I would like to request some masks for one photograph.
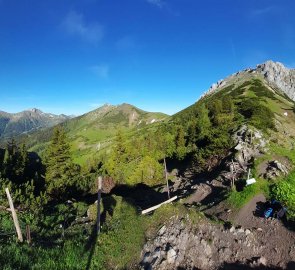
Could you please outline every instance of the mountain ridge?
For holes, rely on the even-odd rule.
[[[127,131],[137,130],[149,126],[158,122],[164,121],[169,117],[166,114],[157,112],[148,112],[138,108],[135,106],[127,103],[123,103],[118,105],[105,104],[102,106],[89,112],[58,124],[60,126],[65,130],[71,141],[71,148],[74,154],[76,163],[82,163],[86,162],[87,156],[91,155],[95,156],[98,151],[109,145],[112,139],[117,134],[118,130]],[[16,139],[24,143],[29,147],[31,151],[42,153],[47,144],[50,140],[53,132],[54,126],[46,129],[36,131],[31,133],[24,134]]]
[[[206,91],[201,95],[200,99],[208,95],[210,95],[222,89],[228,85],[246,76],[256,75],[261,77],[261,79],[265,79],[269,86],[274,87],[281,91],[283,93],[287,95],[289,99],[295,101],[295,69],[290,69],[280,62],[276,62],[271,60],[265,62],[260,64],[257,64],[255,68],[247,68],[240,71],[234,73],[230,75],[224,79],[221,79],[215,83],[212,84],[207,91]]]
[[[64,115],[57,115],[50,113],[45,113],[39,109],[35,108],[31,108],[33,109],[29,109],[19,112],[15,113],[11,113],[0,111],[0,138],[5,138],[17,136],[21,134],[33,131],[41,128],[45,128],[53,126],[67,120],[72,117]]]

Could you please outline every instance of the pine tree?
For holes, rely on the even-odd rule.
[[[25,145],[22,145],[20,149],[13,138],[7,144],[4,159],[3,172],[4,176],[14,183],[19,184],[26,182],[25,174],[25,170],[28,163],[28,156]]]
[[[188,132],[187,130],[188,135],[187,136],[188,146],[191,152],[192,151],[196,150],[197,131],[196,128],[197,123],[195,118],[188,123]]]
[[[46,173],[45,177],[47,185],[47,190],[50,195],[55,198],[67,197],[71,193],[71,189],[75,184],[76,179],[80,169],[77,165],[73,164],[70,153],[70,147],[68,139],[62,127],[58,127],[54,129],[53,136],[51,142],[46,151],[46,156],[45,160],[46,166]]]
[[[111,153],[104,165],[104,168],[107,174],[111,175],[115,180],[118,183],[124,183],[126,180],[126,175],[125,173],[127,165],[128,159],[128,155],[126,147],[126,143],[125,139],[121,130],[119,130],[116,135],[114,139],[113,146]]]
[[[175,142],[175,137],[174,133],[169,131],[167,127],[163,126],[164,127],[160,128],[155,132],[153,140],[154,142],[155,140],[156,144],[155,146],[158,153],[157,154],[158,159],[163,159],[168,157],[172,157],[175,152],[175,147],[176,149]]]
[[[175,140],[176,150],[176,157],[181,160],[182,159],[185,157],[186,153],[186,143],[184,130],[182,126],[178,126]]]
[[[234,109],[234,103],[231,97],[229,96],[224,96],[222,99],[222,104],[223,112],[226,113],[233,113]]]
[[[140,183],[144,183],[150,186],[152,186],[163,182],[163,168],[159,163],[154,157],[146,156],[145,156],[136,167],[133,171],[128,180],[128,183],[134,185]]]
[[[209,112],[204,103],[201,105],[200,105],[197,116],[197,120],[196,125],[198,139],[202,140],[203,139],[210,134],[211,124],[211,123],[208,113],[209,115]]]

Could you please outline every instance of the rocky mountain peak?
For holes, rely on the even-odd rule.
[[[289,69],[279,62],[267,61],[267,62],[257,65],[256,70],[257,72],[261,73],[268,82],[281,89],[287,96],[293,100],[295,100],[295,69]]]
[[[261,74],[269,85],[280,90],[284,93],[291,99],[295,102],[295,69],[290,69],[283,65],[282,63],[269,60],[264,63],[256,65],[256,68],[248,68],[237,72],[224,79],[220,80],[212,85],[201,97],[201,99],[206,96],[213,94],[218,91],[229,85],[234,84],[238,81],[244,78],[249,78],[249,75]]]
[[[33,109],[29,109],[30,112],[39,114],[44,113],[42,111],[36,108],[31,108]]]

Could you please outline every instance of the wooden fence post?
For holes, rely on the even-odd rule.
[[[250,169],[249,167],[247,179],[248,181],[250,177]]]
[[[26,233],[27,243],[30,244],[31,244],[31,237],[30,226],[28,225],[26,225]]]
[[[165,177],[167,186],[168,198],[169,200],[170,198],[170,192],[168,179],[167,170],[166,162],[166,158],[164,156],[164,161],[165,173]]]
[[[100,217],[101,215],[100,210],[101,212],[100,206],[101,198],[102,182],[102,178],[100,175],[98,178],[98,192],[97,209],[97,232],[99,235],[100,231]]]
[[[232,166],[231,170],[232,176],[231,186],[232,190],[235,190],[235,183],[236,177],[237,171],[236,173],[235,165],[233,161],[233,158],[232,160]]]
[[[5,188],[5,190],[8,200],[12,214],[13,219],[16,230],[18,236],[18,240],[21,242],[23,242],[23,238],[21,230],[19,224],[17,216],[13,203],[10,193],[8,188]]]

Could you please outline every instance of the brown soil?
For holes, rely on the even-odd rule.
[[[259,227],[262,225],[262,218],[255,216],[256,210],[258,205],[264,205],[262,204],[266,202],[266,197],[262,194],[260,194],[256,196],[241,209],[234,218],[234,222],[237,224],[242,226],[246,228]]]
[[[293,269],[295,258],[295,232],[287,228],[283,221],[275,219],[265,219],[261,217],[263,212],[263,206],[266,200],[264,195],[260,194],[256,196],[238,212],[229,212],[224,209],[222,210],[228,214],[223,216],[232,221],[232,225],[213,224],[206,220],[200,221],[195,224],[178,216],[173,218],[160,229],[156,237],[147,242],[143,249],[142,256],[141,269],[156,269],[160,270],[185,269],[202,269],[206,270],[227,269]],[[217,209],[221,212],[221,207]]]
[[[223,215],[226,221],[232,221],[235,226],[243,226],[241,227],[257,231],[257,240],[259,241],[261,248],[261,256],[264,256],[271,265],[283,267],[289,262],[295,260],[295,227],[287,222],[272,218],[266,219],[263,216],[264,205],[266,201],[265,197],[262,193],[256,196],[239,211]]]
[[[192,204],[201,202],[204,199],[210,194],[212,193],[212,189],[209,185],[202,183],[196,187],[196,191],[185,200],[185,203],[188,204]]]

